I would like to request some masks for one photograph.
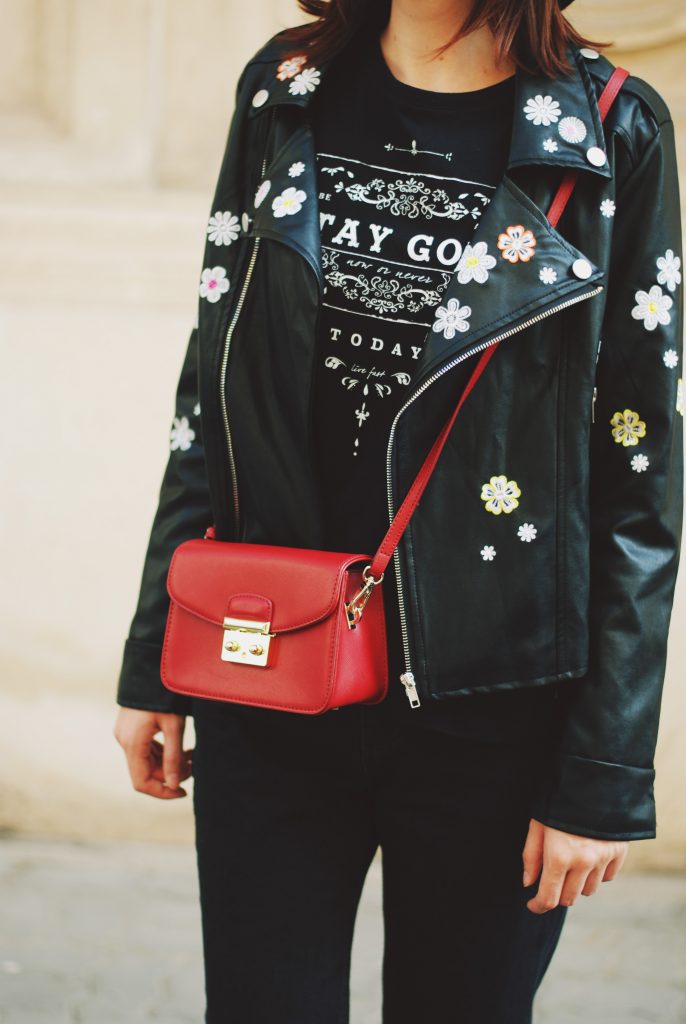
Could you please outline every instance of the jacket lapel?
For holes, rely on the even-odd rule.
[[[413,376],[413,385],[421,383],[436,367],[483,339],[496,337],[585,291],[602,277],[602,271],[549,224],[545,213],[515,183],[506,172],[478,225],[468,250],[450,279]],[[325,70],[326,65],[299,79],[308,70],[305,63],[291,65],[277,60],[266,66],[258,105],[252,104],[251,117],[272,106],[298,106],[304,113],[294,130],[292,118],[277,119],[274,156],[257,191],[250,234],[276,239],[298,251],[311,265],[323,295],[325,284],[321,261],[319,213],[317,195],[315,142],[307,108]],[[610,175],[594,85],[579,51],[569,49],[573,70],[569,78],[550,80],[517,71],[515,114],[507,169],[535,165],[564,169],[573,168],[607,179]],[[609,77],[613,66],[599,57],[601,77]]]

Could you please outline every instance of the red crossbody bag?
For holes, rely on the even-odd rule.
[[[389,562],[429,480],[460,409],[499,346],[496,341],[483,350],[455,408],[434,443],[374,556],[281,546],[215,540],[214,527],[209,527],[204,537],[183,542],[174,550],[166,582],[170,601],[161,662],[161,680],[168,690],[187,695],[312,715],[353,703],[378,704],[389,689],[384,603],[380,585]],[[578,177],[578,171],[567,172],[548,212],[549,223],[556,226],[571,196]],[[603,121],[629,73],[618,67],[598,100]],[[402,681],[411,689],[413,680]]]

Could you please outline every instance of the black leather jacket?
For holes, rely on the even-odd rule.
[[[468,330],[447,337],[431,331],[387,443],[388,510],[396,510],[475,362],[471,355],[496,339],[503,341],[460,415],[383,584],[398,587],[405,661],[423,703],[571,679],[574,692],[563,725],[555,774],[543,783],[535,817],[552,826],[595,837],[635,839],[655,837],[654,754],[682,522],[683,461],[682,314],[680,210],[672,119],[662,99],[642,80],[630,76],[603,129],[596,100],[613,67],[592,51],[572,52],[573,75],[552,80],[518,72],[509,167],[475,232],[497,259],[486,283],[460,284],[454,274],[442,304],[453,298],[470,309]],[[177,391],[172,446],[149,542],[138,605],[125,647],[117,700],[125,706],[190,713],[191,699],[168,692],[160,682],[159,661],[168,603],[164,581],[173,548],[215,523],[218,538],[316,548],[325,546],[312,461],[311,402],[317,316],[323,292],[313,135],[307,108],[326,69],[284,66],[278,35],[244,66],[212,209],[200,288],[199,325],[191,335]],[[544,215],[567,168],[581,170],[576,192],[556,231]],[[532,259],[507,258],[507,247],[520,226],[536,237]],[[295,184],[288,171],[296,161],[305,164],[296,186],[306,196],[283,213],[283,193]]]

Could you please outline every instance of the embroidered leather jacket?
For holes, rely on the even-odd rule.
[[[572,691],[552,776],[542,781],[535,817],[552,827],[600,838],[638,839],[655,837],[654,755],[682,523],[683,459],[682,311],[680,210],[672,120],[664,102],[648,84],[631,75],[603,127],[596,102],[613,65],[589,50],[572,53],[572,76],[550,80],[519,71],[508,169],[474,232],[472,253],[481,257],[453,275],[388,438],[386,475],[389,515],[396,510],[475,362],[472,355],[499,338],[500,347],[463,409],[383,584],[398,587],[406,678],[413,679],[421,702],[468,699],[468,694],[537,686],[568,678]],[[158,669],[168,604],[165,579],[173,548],[215,523],[218,539],[322,548],[322,525],[312,464],[311,399],[317,316],[326,282],[321,261],[314,142],[308,107],[327,69],[285,53],[276,35],[243,68],[208,227],[196,327],[192,329],[177,391],[170,452],[145,561],[139,599],[126,643],[117,699],[124,706],[188,713],[192,700],[164,689]],[[556,230],[544,216],[563,174],[571,167],[580,171],[576,192]],[[452,314],[462,322],[459,330],[445,330]]]

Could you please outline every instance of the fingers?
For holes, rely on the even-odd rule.
[[[543,845],[544,829],[543,825],[534,819],[531,819],[525,844],[522,855],[523,867],[523,883],[525,887],[534,883],[539,876],[543,862]]]
[[[612,880],[620,869],[628,851],[628,843],[609,840],[599,840],[564,832],[548,826],[541,826],[543,830],[543,870],[536,895],[527,902],[528,909],[535,913],[544,913],[558,906],[570,907],[576,903],[580,895],[592,895],[597,891],[602,881]],[[533,857],[530,850],[526,856]],[[531,825],[540,824],[532,820]]]
[[[125,707],[120,707],[114,730],[115,737],[124,750],[133,787],[136,791],[164,800],[183,798],[187,795],[185,790],[179,786],[179,781],[192,773],[191,751],[183,751],[181,746],[185,721],[185,716]],[[164,734],[165,742],[163,747],[154,737],[160,731]],[[169,785],[170,777],[173,784]]]
[[[160,723],[164,738],[162,765],[165,785],[171,790],[178,790],[182,772],[182,744],[185,725],[185,718],[177,715],[163,715]]]
[[[568,868],[567,862],[556,856],[551,856],[544,849],[544,858],[543,869],[537,892],[534,897],[527,902],[528,909],[534,913],[541,914],[555,908],[559,903],[563,885],[565,881]]]

